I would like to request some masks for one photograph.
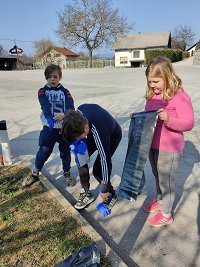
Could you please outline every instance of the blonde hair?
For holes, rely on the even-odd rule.
[[[182,82],[181,79],[177,76],[169,59],[164,57],[156,57],[150,61],[145,72],[145,73],[147,80],[149,76],[158,77],[163,79],[164,81],[163,100],[168,100],[172,98],[176,93],[177,90],[182,86]],[[154,89],[149,86],[148,79],[147,81],[147,87],[146,94],[145,96],[147,100],[151,99],[154,94]]]

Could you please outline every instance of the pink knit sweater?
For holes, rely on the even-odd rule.
[[[158,110],[163,107],[167,112],[169,117],[169,120],[167,124],[165,124],[160,120],[158,119],[151,147],[162,151],[171,153],[175,152],[179,152],[183,149],[185,144],[184,139],[183,132],[188,131],[192,129],[194,125],[194,114],[192,104],[190,98],[187,93],[180,88],[172,99],[168,101],[163,101],[161,98],[161,94],[155,94],[151,99],[146,102],[145,111]]]

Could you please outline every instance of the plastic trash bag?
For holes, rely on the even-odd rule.
[[[54,267],[100,267],[100,254],[95,244],[92,244],[81,248],[77,253],[73,254],[66,259],[61,263],[60,263]]]
[[[131,119],[129,130],[129,139],[127,151],[124,165],[122,175],[121,182],[119,188],[118,196],[122,198],[127,199],[131,201],[136,201],[140,188],[144,186],[144,181],[142,181],[143,175],[144,168],[147,160],[152,140],[156,125],[158,115],[156,109],[155,111],[143,112],[134,113],[134,115]],[[143,183],[141,186],[141,180]]]

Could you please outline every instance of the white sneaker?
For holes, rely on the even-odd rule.
[[[88,205],[94,201],[94,197],[89,189],[85,189],[83,188],[79,190],[80,194],[80,195],[77,202],[74,207],[77,209],[82,209],[86,207]]]

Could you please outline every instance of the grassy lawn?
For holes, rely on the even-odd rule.
[[[32,266],[54,266],[65,259],[70,255],[76,252],[82,247],[93,243],[93,240],[83,232],[80,225],[74,219],[71,215],[68,210],[62,208],[59,204],[39,181],[30,187],[25,189],[21,185],[23,178],[30,174],[30,169],[23,164],[15,166],[8,166],[0,167],[0,267],[15,266],[25,267]],[[107,259],[101,256],[101,266],[106,267],[112,267]]]

